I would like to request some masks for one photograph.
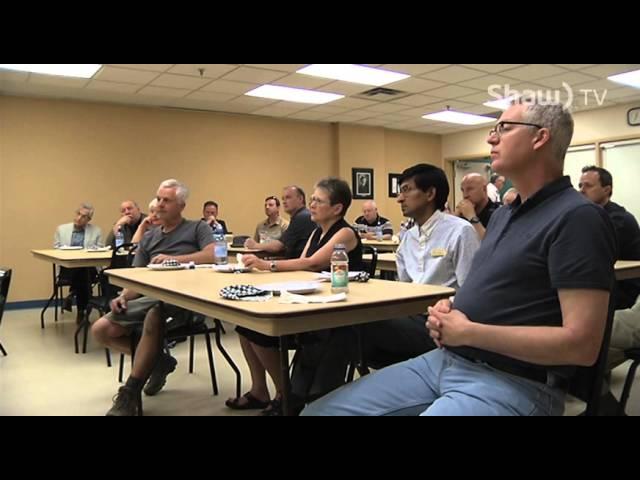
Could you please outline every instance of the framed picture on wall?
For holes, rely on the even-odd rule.
[[[390,173],[388,177],[388,192],[389,197],[393,198],[398,197],[400,188],[400,184],[399,180],[401,176],[401,174]]]
[[[352,168],[352,190],[354,199],[374,199],[374,170],[366,168]]]

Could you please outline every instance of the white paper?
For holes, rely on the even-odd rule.
[[[320,304],[329,303],[333,303],[347,300],[347,295],[344,293],[326,296],[306,296],[293,294],[286,291],[282,291],[280,296],[279,303],[288,304],[301,304],[322,303]]]

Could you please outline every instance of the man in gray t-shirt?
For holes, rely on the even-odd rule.
[[[171,355],[161,353],[167,319],[170,317],[179,322],[186,317],[186,311],[139,294],[125,288],[119,296],[111,302],[111,312],[95,322],[92,328],[92,333],[96,339],[107,347],[131,355],[131,337],[132,327],[143,324],[142,335],[138,345],[131,373],[125,385],[120,389],[107,416],[132,416],[137,414],[138,404],[137,399],[143,387],[147,395],[156,395],[165,384],[167,375],[175,370],[177,362]],[[210,229],[205,222],[185,220],[182,216],[188,194],[186,186],[173,179],[162,182],[158,190],[156,214],[162,225],[148,233],[140,243],[134,262],[134,267],[144,267],[149,264],[161,264],[168,261],[199,264],[212,262],[214,255],[213,241]]]

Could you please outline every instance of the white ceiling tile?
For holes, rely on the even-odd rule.
[[[576,89],[586,89],[607,90],[613,90],[624,87],[622,86],[624,85],[604,79],[596,80],[583,83],[580,83],[575,86]]]
[[[29,75],[28,83],[35,84],[52,86],[61,87],[82,88],[90,82],[90,79],[80,78],[74,78],[50,75],[32,74]]]
[[[266,84],[287,75],[283,72],[274,71],[270,70],[266,70],[250,67],[239,67],[239,68],[230,72],[221,78],[225,80],[245,82],[260,84]]]
[[[407,74],[414,76],[440,69],[448,66],[451,64],[383,64],[382,69],[394,71]]]
[[[614,90],[607,91],[606,100],[618,100],[627,97],[631,97],[636,96],[640,94],[640,89],[629,87],[625,87]]]
[[[448,86],[429,91],[428,94],[431,96],[443,98],[454,98],[471,95],[479,92],[477,90],[469,88],[456,85],[448,85]]]
[[[177,64],[166,72],[168,73],[179,74],[212,79],[216,79],[237,68],[238,68],[238,65],[228,64]],[[203,73],[201,76],[199,69],[203,69]]]
[[[330,103],[333,106],[339,107],[356,108],[362,108],[375,105],[379,103],[373,101],[365,100],[354,98],[343,98]]]
[[[212,91],[222,93],[234,93],[240,95],[245,93],[251,90],[256,88],[259,84],[251,83],[237,82],[225,80],[216,80],[201,88],[202,91]]]
[[[116,67],[131,69],[136,70],[140,70],[158,72],[165,72],[175,65],[173,64],[108,64],[108,65]]]
[[[198,100],[210,102],[225,102],[234,98],[238,96],[235,94],[223,93],[203,91],[197,91],[189,94],[186,98],[194,100]]]
[[[513,79],[497,75],[489,75],[458,83],[461,86],[481,90],[484,92],[488,92],[488,88],[493,85],[499,85],[503,86],[506,84],[510,84],[514,83]]]
[[[568,71],[564,69],[550,64],[531,64],[526,66],[517,68],[502,72],[501,75],[506,77],[513,78],[523,81],[531,81],[550,76],[562,74]]]
[[[398,114],[394,113],[385,113],[383,114],[378,116],[395,123],[398,122],[406,122],[409,118],[410,120],[408,121],[413,121],[414,119],[405,115]]]
[[[400,105],[391,103],[382,103],[366,107],[366,109],[374,112],[387,113],[391,113],[400,111],[408,109],[408,106],[404,105]]]
[[[558,89],[563,87],[563,82],[571,86],[581,83],[583,83],[595,80],[594,76],[586,75],[575,71],[573,72],[567,72],[560,75],[539,79],[535,82],[547,87]]]
[[[522,64],[462,64],[462,66],[467,67],[474,69],[483,71],[489,73],[498,73],[507,70],[515,68],[524,65]]]
[[[456,65],[453,65],[442,69],[420,75],[423,78],[448,83],[456,83],[475,78],[480,77],[485,75],[485,73]]]
[[[314,106],[311,110],[318,112],[330,114],[337,114],[347,112],[351,108],[341,107],[335,106],[333,103],[324,105]]]
[[[252,107],[255,109],[261,108],[270,105],[274,104],[278,102],[277,100],[246,96],[240,96],[236,98],[225,103],[232,105],[248,107]]]
[[[598,64],[555,64],[557,65],[564,68],[571,70],[581,70],[590,67],[596,66]]]
[[[316,90],[330,93],[334,93],[348,96],[361,93],[369,90],[376,87],[372,86],[340,81],[333,81],[330,83],[328,83],[320,87],[316,88]]]
[[[635,70],[640,69],[640,64],[605,64],[592,67],[586,68],[582,70],[582,73],[593,75],[604,79],[608,76]]]
[[[143,85],[150,82],[159,75],[157,72],[145,71],[120,68],[105,66],[98,73],[94,78],[98,80],[125,83],[130,83],[139,85]]]
[[[413,106],[417,107],[440,101],[441,99],[437,97],[428,96],[428,95],[415,94],[406,97],[400,98],[396,100],[391,100],[391,103],[409,106]]]
[[[280,104],[274,105],[270,105],[266,107],[256,110],[252,112],[253,114],[270,116],[283,117],[290,115],[294,113],[299,112],[305,108],[304,105],[301,109],[299,106],[297,109],[283,104],[284,102]]]
[[[299,112],[289,115],[288,114],[288,118],[303,120],[320,120],[325,119],[330,116],[330,114],[319,112],[315,112],[311,110],[307,110]]]
[[[490,100],[495,100],[487,91],[482,93],[478,93],[468,96],[458,97],[458,100],[466,102],[473,104],[480,105]],[[504,89],[501,88],[498,92],[500,93],[504,92]]]
[[[270,70],[282,72],[295,72],[310,64],[242,64],[249,67],[253,67]]]
[[[356,121],[356,123],[365,125],[378,126],[382,126],[391,123],[382,117],[378,117],[376,118],[370,118],[359,120]]]
[[[312,89],[326,85],[332,81],[326,79],[300,74],[291,74],[270,82],[274,85],[286,86],[295,88]],[[339,93],[338,91],[333,93]]]
[[[199,88],[212,81],[209,79],[203,79],[190,76],[179,75],[163,73],[152,81],[149,85],[156,86],[174,88],[180,88],[194,90]]]
[[[482,105],[473,105],[475,106],[465,107],[465,112],[469,113],[480,114],[480,115],[489,113],[493,113],[497,111],[499,111],[494,107],[489,107]]]
[[[334,122],[355,121],[373,117],[372,112],[366,112],[361,110],[356,112],[349,112],[340,114],[336,114],[329,117],[325,120]]]
[[[177,89],[161,87],[151,86],[147,86],[138,91],[137,95],[145,95],[150,96],[165,97],[178,98],[186,96],[191,91],[184,89]]]
[[[413,93],[420,93],[429,90],[437,88],[445,85],[445,83],[436,81],[419,78],[410,78],[403,80],[386,85],[385,87]]]
[[[134,93],[141,88],[140,85],[131,84],[125,83],[109,82],[97,80],[92,80],[86,87],[86,89],[91,90],[95,90],[112,92],[127,93]]]

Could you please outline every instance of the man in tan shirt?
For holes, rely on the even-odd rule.
[[[271,196],[265,199],[265,214],[267,215],[267,219],[258,223],[253,239],[256,243],[265,243],[274,240],[279,240],[288,227],[288,222],[280,217],[280,201],[276,196]]]

